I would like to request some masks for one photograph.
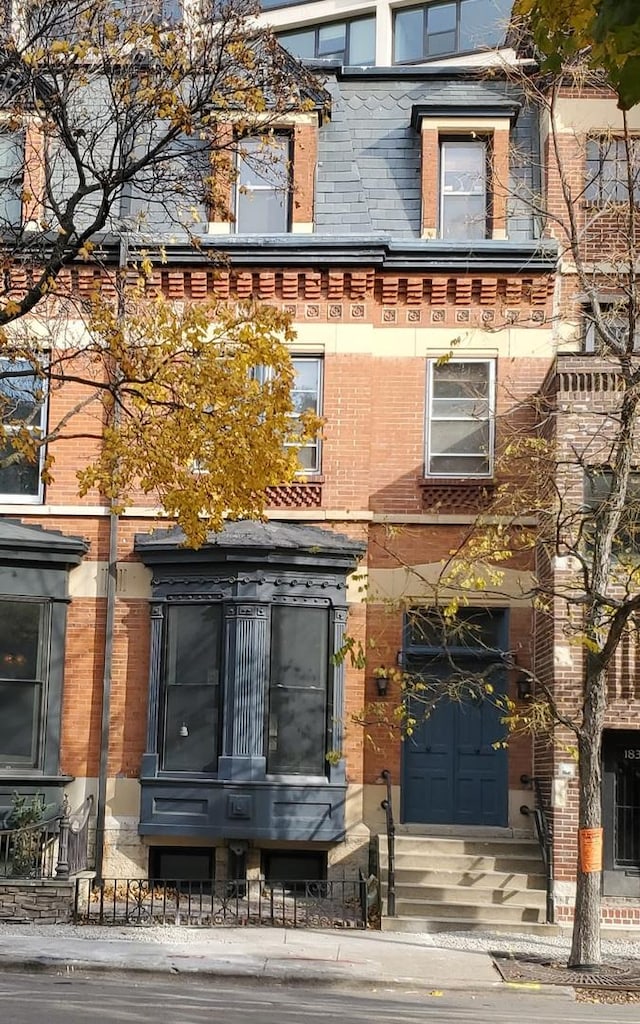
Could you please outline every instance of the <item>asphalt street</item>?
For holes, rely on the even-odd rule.
[[[575,1004],[568,1001],[566,995],[514,993],[442,995],[437,991],[403,996],[372,990],[371,995],[336,993],[293,986],[266,985],[261,991],[178,976],[162,981],[148,979],[137,981],[123,975],[97,979],[21,973],[0,974],[0,1011],[3,1024],[69,1024],[134,1022],[138,1024],[211,1024],[218,1021],[230,1024],[292,1024],[338,1020],[343,1024],[485,1024],[567,1024],[612,1024],[639,1021],[639,1005],[620,1006]]]

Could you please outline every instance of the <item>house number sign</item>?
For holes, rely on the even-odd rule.
[[[624,750],[623,755],[625,760],[640,760],[640,748],[629,748]]]

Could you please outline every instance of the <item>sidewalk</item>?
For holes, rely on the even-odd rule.
[[[399,989],[406,991],[476,991],[504,987],[486,952],[470,952],[437,947],[437,937],[375,932],[313,931],[270,928],[217,928],[196,931],[173,927],[141,929],[110,927],[41,926],[30,931],[29,926],[11,926],[3,922],[0,933],[0,970],[42,970],[60,973],[75,971],[130,971],[157,974],[197,974],[205,977],[266,983],[306,984],[376,991]]]

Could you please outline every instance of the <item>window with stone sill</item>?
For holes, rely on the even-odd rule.
[[[477,359],[457,359],[437,360],[428,360],[425,478],[490,478],[493,472],[495,433],[495,360]]]
[[[449,0],[449,2],[435,2],[413,7],[403,7],[395,10],[393,31],[394,39],[393,59],[395,64],[414,63],[445,56],[497,48],[504,44],[514,0]]]
[[[233,203],[234,229],[237,234],[275,234],[289,232],[291,225],[291,135],[287,132],[276,132],[263,137],[250,137],[239,141]]]
[[[586,181],[584,195],[585,201],[599,205],[622,203],[628,203],[630,186],[634,204],[640,203],[640,139],[624,139],[607,137],[588,139],[586,145]]]
[[[299,356],[293,355],[292,362],[295,376],[291,394],[293,409],[291,416],[294,421],[299,421],[302,415],[308,412],[320,417],[322,411],[323,359],[319,356]],[[318,475],[321,471],[321,439],[317,436],[298,449],[299,468],[298,475]],[[272,373],[272,368],[264,366],[254,368],[254,377],[261,382],[269,379]],[[293,447],[295,442],[290,442],[288,446]]]
[[[469,135],[469,137],[440,138],[439,225],[439,236],[446,239],[467,240],[488,238],[489,231],[489,140]]]
[[[33,365],[26,360],[3,358],[0,362],[0,415],[3,421],[5,434],[0,447],[0,502],[37,504],[43,500],[42,467],[45,452],[43,447],[39,448],[34,459],[29,459],[18,450],[15,439],[25,431],[36,439],[44,434],[46,421],[46,385],[37,374]]]

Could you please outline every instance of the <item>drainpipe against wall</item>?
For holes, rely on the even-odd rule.
[[[99,768],[96,825],[95,883],[100,884],[103,879],[109,748],[110,740],[110,720],[116,597],[119,524],[119,515],[113,511],[113,499],[109,519],[109,542],[105,621],[104,657]],[[128,241],[126,236],[121,236],[119,249],[118,304],[118,319],[121,324],[125,316],[125,289],[126,269],[128,258]],[[118,406],[116,405],[113,412],[114,419],[118,418]]]

